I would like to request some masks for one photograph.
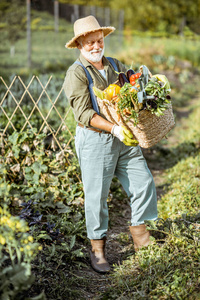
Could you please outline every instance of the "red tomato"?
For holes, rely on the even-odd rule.
[[[137,80],[141,75],[141,73],[137,73],[134,75],[137,75]]]
[[[131,85],[133,85],[137,82],[135,82],[136,78],[136,74],[132,74],[134,75],[131,75],[129,80]]]
[[[136,82],[135,81],[130,79],[130,83],[132,86],[136,84]]]
[[[137,78],[138,79],[141,75],[141,73],[137,73],[132,75],[131,74],[129,81],[130,79],[130,84],[133,85],[135,85],[137,83],[135,82]]]
[[[136,78],[136,76],[137,72],[136,74],[132,74],[130,77],[130,79],[135,80]]]

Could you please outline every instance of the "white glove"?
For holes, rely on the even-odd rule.
[[[111,134],[112,134],[116,137],[121,141],[125,140],[124,139],[124,137],[121,133],[121,126],[115,125],[112,127]]]
[[[126,145],[129,146],[136,146],[138,145],[138,141],[134,139],[133,138],[133,134],[124,126],[113,125],[111,132],[111,134],[112,134],[116,137],[122,142]]]

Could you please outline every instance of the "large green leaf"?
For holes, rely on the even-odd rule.
[[[57,204],[56,202],[57,209],[58,207],[57,211],[59,214],[62,213],[70,213],[71,212],[71,208],[68,206],[67,206],[62,202],[58,202]]]
[[[72,236],[70,243],[70,249],[72,249],[74,247],[76,239],[76,238],[75,234],[74,236]]]
[[[19,133],[16,131],[14,131],[13,134],[8,137],[8,140],[14,145],[16,145],[19,137]]]
[[[31,167],[35,173],[36,174],[40,175],[41,173],[42,172],[46,172],[48,169],[49,168],[45,165],[37,161],[35,161]]]

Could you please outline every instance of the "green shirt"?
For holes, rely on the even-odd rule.
[[[84,70],[81,66],[77,64],[72,64],[69,68],[66,75],[63,86],[65,93],[70,104],[73,110],[75,120],[85,126],[89,126],[90,121],[95,113],[96,113],[92,106],[92,103],[88,87],[89,82],[87,78]],[[111,64],[104,56],[103,61],[104,68],[106,75],[107,80],[103,77],[99,71],[91,64],[80,54],[78,61],[82,63],[86,67],[90,74],[93,80],[94,86],[102,90],[106,89],[109,85],[117,81],[118,76]],[[126,72],[127,67],[120,62],[114,58],[116,64],[119,72]]]

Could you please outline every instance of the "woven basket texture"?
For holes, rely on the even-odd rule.
[[[110,102],[110,101],[97,98],[98,106],[99,104],[100,113],[109,121],[115,124],[119,125],[123,125],[132,132],[136,140],[138,140],[139,144],[142,148],[149,148],[156,144],[163,139],[174,126],[175,124],[173,112],[171,102],[168,106],[168,108],[164,111],[164,115],[159,117],[149,111],[145,110],[140,110],[138,118],[138,124],[135,126],[133,121],[127,117],[118,114],[115,105]]]

